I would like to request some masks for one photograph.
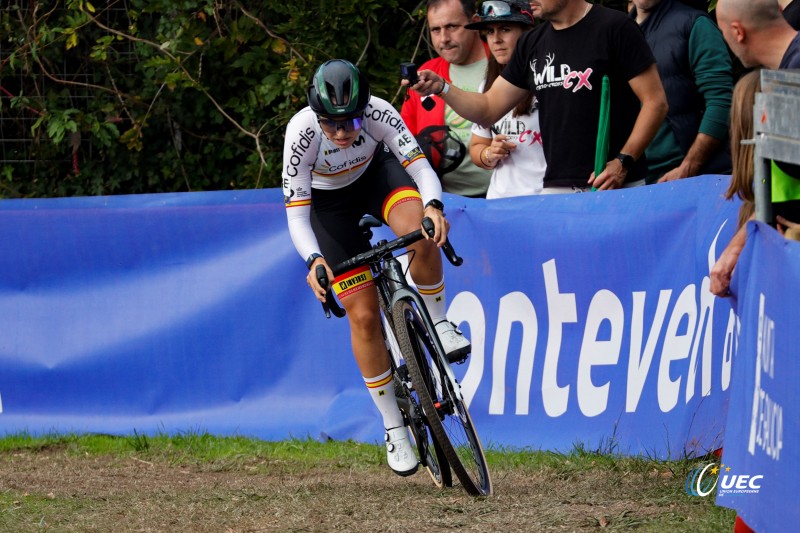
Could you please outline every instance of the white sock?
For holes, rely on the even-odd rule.
[[[379,376],[369,378],[365,377],[363,378],[372,398],[373,401],[383,417],[384,424],[384,428],[389,429],[402,426],[404,425],[402,414],[397,405],[391,368]]]
[[[444,278],[435,285],[425,285],[417,284],[417,290],[421,296],[431,318],[434,324],[436,324],[446,319],[446,304]]]

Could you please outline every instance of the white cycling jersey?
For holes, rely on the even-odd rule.
[[[437,175],[428,162],[414,137],[407,128],[400,115],[388,101],[372,96],[364,113],[364,118],[359,135],[349,148],[340,148],[326,137],[322,131],[315,113],[307,106],[291,118],[286,130],[283,157],[282,186],[290,234],[298,253],[305,259],[313,253],[319,253],[320,249],[310,223],[311,189],[338,189],[349,185],[363,175],[372,160],[378,143],[383,142],[400,162],[417,185],[424,205],[432,199],[441,200],[441,185]]]

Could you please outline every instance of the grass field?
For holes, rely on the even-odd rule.
[[[659,461],[595,453],[578,446],[569,454],[491,449],[487,452],[496,494],[487,498],[470,497],[458,486],[437,490],[424,470],[409,478],[399,478],[387,470],[383,446],[348,442],[301,440],[267,442],[240,437],[217,437],[199,432],[149,437],[135,433],[126,437],[100,435],[8,436],[0,441],[0,532],[67,531],[71,532],[172,531],[210,532],[313,531],[583,531],[703,532],[732,531],[735,512],[715,506],[712,498],[688,497],[683,486],[690,470],[705,460]]]

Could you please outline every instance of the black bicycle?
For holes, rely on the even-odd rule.
[[[383,332],[391,358],[396,395],[407,426],[416,445],[419,460],[438,487],[452,486],[451,468],[468,494],[487,496],[492,493],[492,484],[483,449],[461,392],[460,386],[453,373],[432,321],[419,294],[408,284],[401,262],[393,253],[424,238],[420,229],[390,241],[380,240],[369,250],[331,268],[335,275],[369,264],[377,288],[383,317]],[[329,290],[323,308],[327,316],[344,317],[345,313]],[[370,216],[364,216],[359,225],[368,237],[372,240],[372,228],[382,226],[381,222]],[[459,266],[463,262],[448,241],[441,249],[452,265]],[[324,267],[318,264],[315,272],[321,286],[328,288],[329,282]],[[430,237],[434,232],[433,221],[425,217],[423,226]],[[409,257],[409,265],[414,255],[406,253]]]

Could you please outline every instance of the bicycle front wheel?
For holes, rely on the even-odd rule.
[[[410,381],[408,374],[408,368],[404,363],[402,353],[397,343],[395,335],[390,323],[391,317],[384,296],[379,292],[379,302],[382,312],[382,329],[391,361],[394,377],[395,396],[417,450],[417,454],[421,463],[428,472],[435,485],[439,488],[452,486],[452,477],[451,470],[446,457],[441,448],[428,427],[424,422],[418,394],[407,385]]]
[[[420,310],[409,300],[401,300],[395,304],[392,315],[394,319],[397,341],[402,352],[411,378],[412,384],[418,395],[426,422],[443,451],[453,471],[467,492],[474,495],[490,495],[492,491],[491,480],[483,449],[470,415],[461,395],[459,386],[451,372],[445,356],[440,351],[432,336],[436,334],[428,329],[420,314]]]

